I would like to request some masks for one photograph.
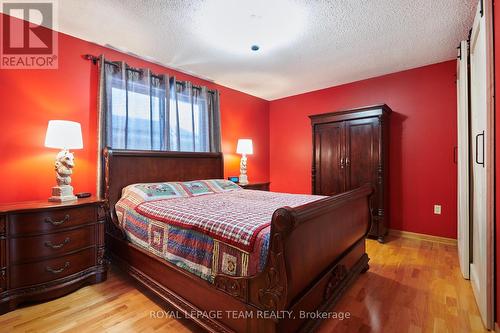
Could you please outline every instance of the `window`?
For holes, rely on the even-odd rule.
[[[197,87],[186,81],[178,81],[174,78],[169,78],[165,75],[152,75],[149,70],[141,70],[130,68],[122,63],[115,63],[105,62],[104,71],[101,75],[101,112],[104,116],[106,145],[115,149],[146,150],[164,150],[194,152],[220,151],[220,132],[218,102],[218,91],[211,91],[203,87]]]
[[[189,83],[175,83],[171,89],[170,110],[178,110],[170,113],[170,126],[171,150],[190,151],[210,151],[209,140],[209,134],[208,113],[206,100],[202,97],[203,93],[199,90],[195,90]]]
[[[161,127],[159,111],[159,97],[149,97],[148,95],[136,92],[128,92],[128,113],[127,115],[126,100],[125,96],[126,91],[118,88],[112,88],[111,103],[113,112],[111,122],[113,126],[111,128],[113,140],[110,147],[115,147],[142,150],[161,150]],[[156,111],[150,114],[150,109]],[[150,101],[152,103],[151,108],[149,106]]]

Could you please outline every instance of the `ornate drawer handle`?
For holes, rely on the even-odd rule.
[[[53,225],[53,226],[57,226],[62,224],[68,221],[70,217],[69,214],[66,214],[63,220],[57,221],[52,220],[50,217],[46,218],[45,221],[47,223],[49,223]]]
[[[53,249],[57,249],[62,248],[62,247],[70,242],[70,238],[68,237],[66,238],[65,238],[63,242],[59,244],[55,245],[50,241],[47,241],[43,244],[47,247],[49,247]]]
[[[67,269],[70,265],[69,261],[65,262],[64,266],[58,269],[54,269],[48,266],[46,266],[46,271],[51,273],[56,274],[60,273]]]

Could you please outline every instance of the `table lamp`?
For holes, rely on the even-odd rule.
[[[72,170],[75,165],[73,153],[69,152],[69,149],[83,149],[83,144],[81,128],[79,123],[71,121],[57,120],[50,120],[48,124],[45,141],[45,147],[61,149],[56,157],[55,166],[57,186],[52,188],[52,195],[48,201],[63,202],[78,199],[73,193],[73,188],[71,185],[71,180]]]
[[[237,153],[242,155],[240,162],[240,169],[239,184],[244,185],[248,184],[247,169],[247,159],[246,155],[249,154],[253,154],[253,144],[251,139],[239,139],[237,145]]]

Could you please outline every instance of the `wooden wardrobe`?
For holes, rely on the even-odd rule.
[[[388,165],[389,115],[391,110],[386,104],[310,116],[312,125],[313,139],[312,183],[313,193],[321,195],[333,195],[356,188],[366,183],[371,183],[374,189],[374,193],[371,199],[372,223],[369,236],[377,238],[379,242],[383,242],[388,229]]]

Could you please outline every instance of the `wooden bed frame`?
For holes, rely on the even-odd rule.
[[[221,153],[197,153],[130,151],[104,149],[103,195],[107,201],[107,224],[106,249],[110,260],[126,271],[131,277],[209,332],[308,332],[315,329],[320,321],[302,318],[301,313],[317,311],[328,312],[358,275],[368,269],[369,258],[365,252],[365,238],[370,226],[369,196],[372,192],[371,186],[367,185],[352,191],[293,208],[285,207],[276,210],[272,218],[268,258],[264,270],[257,275],[248,277],[234,277],[218,274],[212,284],[128,242],[121,229],[117,227],[117,219],[114,209],[124,187],[132,183],[223,178],[223,157]],[[290,319],[284,311],[294,311]],[[246,313],[246,318],[237,318]]]

